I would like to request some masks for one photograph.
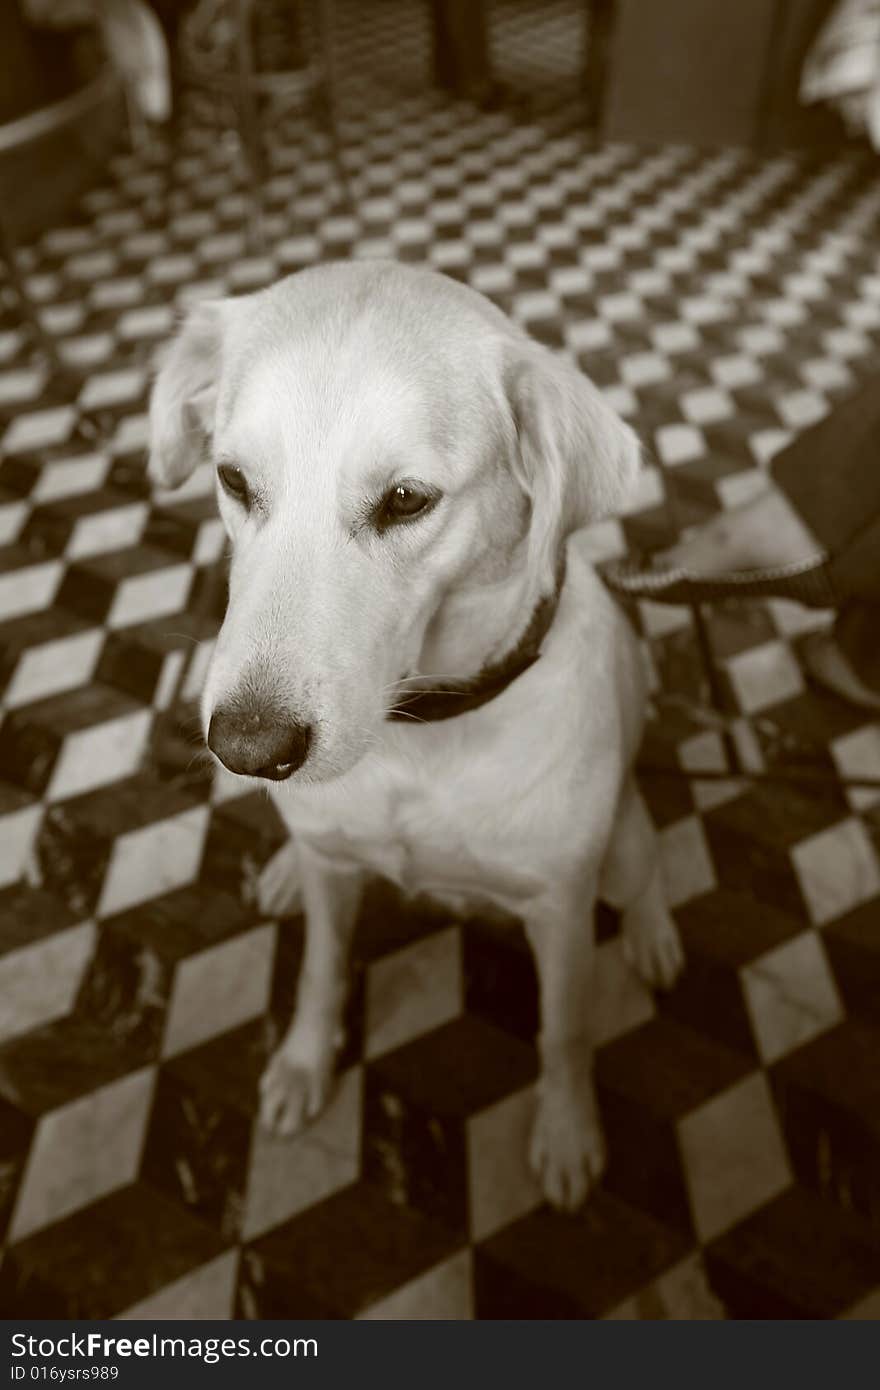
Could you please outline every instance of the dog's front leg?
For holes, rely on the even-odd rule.
[[[363,872],[357,868],[341,867],[297,841],[296,848],[305,921],[305,945],[292,1024],[261,1078],[261,1123],[283,1136],[295,1133],[320,1112],[329,1097],[337,1048],[341,1040],[343,1011],[346,997],[348,952],[363,887]]]
[[[525,929],[535,957],[539,982],[540,1024],[539,1045],[541,1069],[529,1160],[549,1201],[558,1208],[572,1211],[582,1203],[592,1182],[599,1178],[605,1163],[605,1149],[593,1085],[592,992],[593,985],[595,880],[592,876],[581,892],[562,901],[542,902],[525,918]]]

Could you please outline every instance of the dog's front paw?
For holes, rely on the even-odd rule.
[[[259,875],[256,892],[257,902],[261,913],[267,916],[288,916],[298,911],[301,905],[297,853],[292,841],[287,840],[267,863]]]
[[[530,1146],[530,1164],[548,1201],[559,1210],[574,1211],[583,1203],[590,1189],[601,1176],[606,1162],[605,1144],[591,1086],[576,1089],[569,1080],[544,1076],[539,1086],[537,1109]]]
[[[653,907],[651,911],[625,911],[622,924],[624,954],[641,978],[650,988],[669,989],[674,985],[684,965],[684,955],[677,927],[668,909],[664,904]]]
[[[325,1059],[309,1064],[298,1062],[282,1047],[271,1058],[260,1080],[260,1123],[268,1131],[284,1137],[296,1134],[318,1115],[328,1101],[333,1083],[333,1053]]]

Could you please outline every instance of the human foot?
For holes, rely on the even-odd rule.
[[[802,653],[805,667],[816,682],[844,700],[858,707],[873,711],[880,711],[880,694],[862,681],[853,668],[830,632],[812,633],[805,642]]]
[[[815,555],[817,565],[823,560],[821,548],[782,492],[771,485],[766,490],[742,505],[718,516],[688,534],[674,546],[656,556],[655,561],[661,568],[684,569],[691,573],[715,577],[731,572],[779,567],[808,561]]]

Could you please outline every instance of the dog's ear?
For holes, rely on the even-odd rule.
[[[166,354],[154,382],[149,409],[149,433],[150,443],[148,471],[153,481],[161,487],[172,488],[182,483],[202,460],[213,430],[222,343],[223,303],[219,301],[199,305],[191,311]]]
[[[541,345],[525,340],[508,353],[504,374],[505,390],[516,432],[513,466],[515,476],[531,501],[531,516],[529,536],[530,562],[543,585],[552,586],[556,579],[560,549],[568,533],[611,514],[625,502],[641,463],[641,446],[633,430],[624,423],[593,384],[571,364]]]

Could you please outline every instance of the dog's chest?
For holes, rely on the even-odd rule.
[[[504,834],[498,807],[491,807],[477,768],[465,761],[448,763],[442,770],[431,762],[408,759],[399,764],[392,759],[364,765],[356,778],[347,778],[335,794],[322,797],[319,804],[299,803],[290,819],[292,829],[328,857],[339,862],[355,863],[396,883],[406,892],[426,892],[454,905],[489,900],[509,910],[534,892],[540,880],[534,865],[524,864],[522,850]]]

